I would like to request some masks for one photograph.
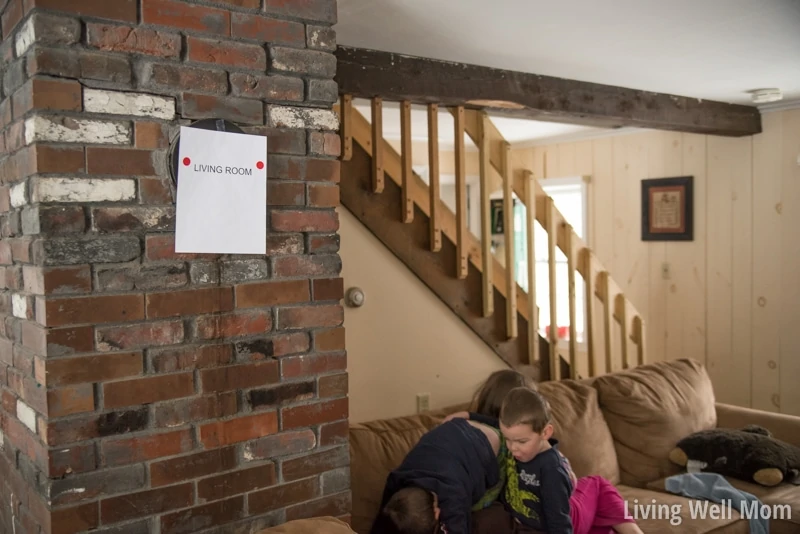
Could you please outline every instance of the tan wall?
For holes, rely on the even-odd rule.
[[[800,373],[800,239],[800,109],[763,114],[764,133],[752,137],[731,138],[664,132],[648,132],[521,150],[514,156],[529,163],[538,178],[590,174],[590,245],[645,318],[648,359],[657,360],[691,357],[707,362],[720,401],[800,415],[800,389],[795,383]],[[694,175],[695,215],[694,242],[642,242],[641,237],[641,178]],[[670,279],[662,279],[662,264],[669,265]]]
[[[372,234],[345,208],[339,207],[344,289],[357,286],[365,290],[366,302],[362,308],[345,308],[346,343],[348,355],[350,422],[359,422],[406,415],[416,412],[416,394],[422,392],[430,393],[430,407],[434,409],[468,400],[477,386],[489,373],[506,367],[502,360]]]

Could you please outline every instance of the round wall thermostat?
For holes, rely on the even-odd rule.
[[[351,307],[361,307],[365,302],[365,295],[362,289],[357,287],[353,287],[348,290],[346,296],[346,304]]]

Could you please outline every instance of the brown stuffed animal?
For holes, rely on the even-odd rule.
[[[759,426],[751,425],[740,430],[721,428],[697,432],[682,439],[670,453],[669,457],[672,462],[681,466],[686,466],[691,462],[699,467],[702,471],[715,473],[757,483],[766,486],[775,486],[785,481],[800,485],[800,448],[772,437],[768,430]]]

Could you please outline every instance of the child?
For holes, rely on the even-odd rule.
[[[500,448],[500,439],[495,430],[479,423],[462,419],[456,419],[439,425],[425,434],[411,450],[398,468],[391,472],[387,479],[382,498],[381,509],[371,530],[371,534],[431,534],[438,532],[453,534],[469,534],[471,530],[471,508],[489,489],[497,485],[499,478],[497,455]]]
[[[547,402],[540,394],[528,388],[513,388],[504,399],[500,412],[499,425],[510,453],[506,466],[507,483],[500,498],[515,520],[526,527],[555,534],[596,534],[614,531],[627,534],[642,534],[641,530],[625,513],[623,500],[616,488],[604,478],[595,476],[581,478],[573,488],[568,467],[557,449],[558,441],[552,438],[553,427]]]

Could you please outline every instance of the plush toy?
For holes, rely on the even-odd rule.
[[[767,429],[756,425],[751,425],[739,430],[721,428],[697,432],[680,440],[669,455],[670,460],[677,465],[684,466],[690,471],[697,470],[716,473],[748,481],[754,481],[764,486],[775,486],[784,481],[800,485],[800,447],[775,439]]]

